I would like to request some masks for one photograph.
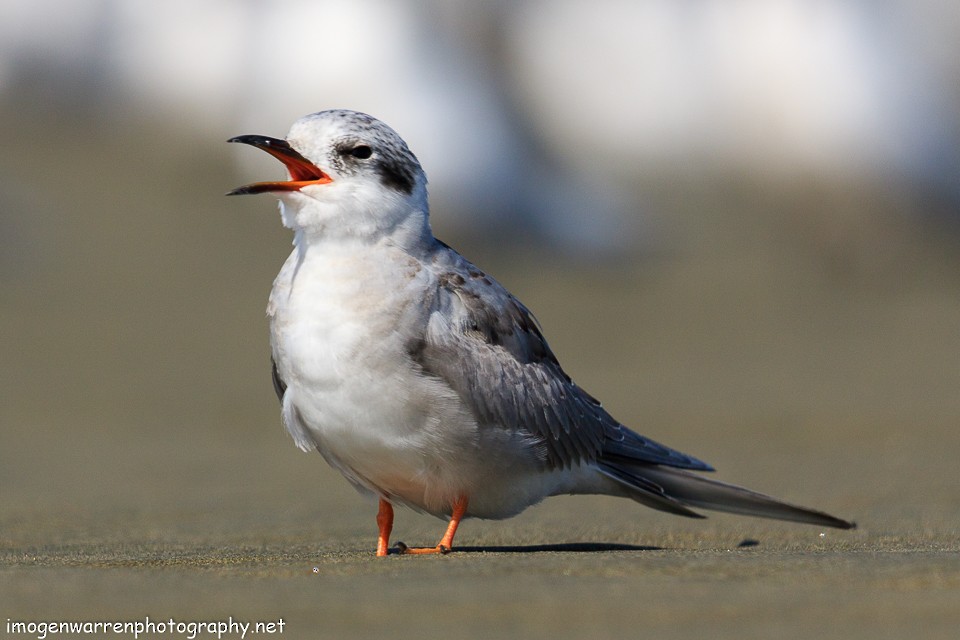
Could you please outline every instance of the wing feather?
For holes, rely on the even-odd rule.
[[[440,244],[431,264],[437,280],[426,302],[427,321],[424,335],[411,346],[410,355],[426,374],[441,378],[460,395],[482,425],[525,432],[543,451],[546,464],[556,469],[604,458],[608,453],[646,462],[709,471],[709,465],[634,433],[615,420],[596,399],[575,384],[563,370],[543,336],[538,322],[527,308],[496,282],[448,247]]]

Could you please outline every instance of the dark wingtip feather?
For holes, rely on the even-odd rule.
[[[616,425],[615,437],[610,437],[604,442],[601,456],[601,460],[630,465],[640,463],[656,464],[695,471],[710,472],[716,471],[711,465],[697,458],[661,444],[649,438],[642,436],[622,425]]]
[[[658,503],[665,502],[671,506],[677,505],[721,511],[745,515],[791,521],[848,530],[856,528],[856,523],[838,518],[824,512],[796,505],[738,486],[706,478],[685,470],[653,464],[642,463],[626,465],[604,459],[601,463],[601,471],[636,491],[637,495],[645,499],[653,495]],[[663,508],[657,504],[649,504],[655,508]]]

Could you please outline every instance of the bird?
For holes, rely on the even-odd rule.
[[[507,519],[548,497],[567,493],[621,496],[654,509],[692,518],[702,518],[698,508],[848,529],[855,523],[701,475],[715,470],[709,464],[638,434],[614,418],[563,370],[532,312],[500,283],[433,235],[430,225],[426,175],[414,153],[392,128],[367,113],[333,108],[304,116],[294,123],[285,139],[245,134],[228,140],[262,149],[284,164],[289,179],[246,184],[226,195],[271,194],[278,198],[282,224],[293,232],[293,249],[274,281],[268,300],[273,388],[281,404],[282,422],[300,450],[316,451],[357,489],[378,499],[376,555],[449,553],[463,518]],[[395,506],[404,506],[447,520],[447,528],[435,547],[390,546]]]

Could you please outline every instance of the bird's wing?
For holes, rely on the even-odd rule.
[[[708,471],[709,465],[630,431],[609,415],[597,400],[575,384],[559,365],[531,312],[502,286],[442,243],[434,254],[430,267],[436,277],[426,300],[427,323],[422,337],[410,345],[410,355],[426,374],[442,378],[472,410],[480,424],[525,432],[542,447],[547,466],[561,468],[611,455],[644,462]]]

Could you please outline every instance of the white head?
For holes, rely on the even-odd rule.
[[[290,181],[256,183],[237,188],[227,195],[271,193],[279,196],[283,224],[307,239],[350,237],[367,240],[375,240],[397,232],[411,239],[430,233],[425,175],[417,159],[397,133],[385,124],[367,114],[346,110],[328,110],[306,116],[295,122],[285,141],[258,135],[239,136],[228,141],[250,144],[266,151],[284,163],[290,176]]]

